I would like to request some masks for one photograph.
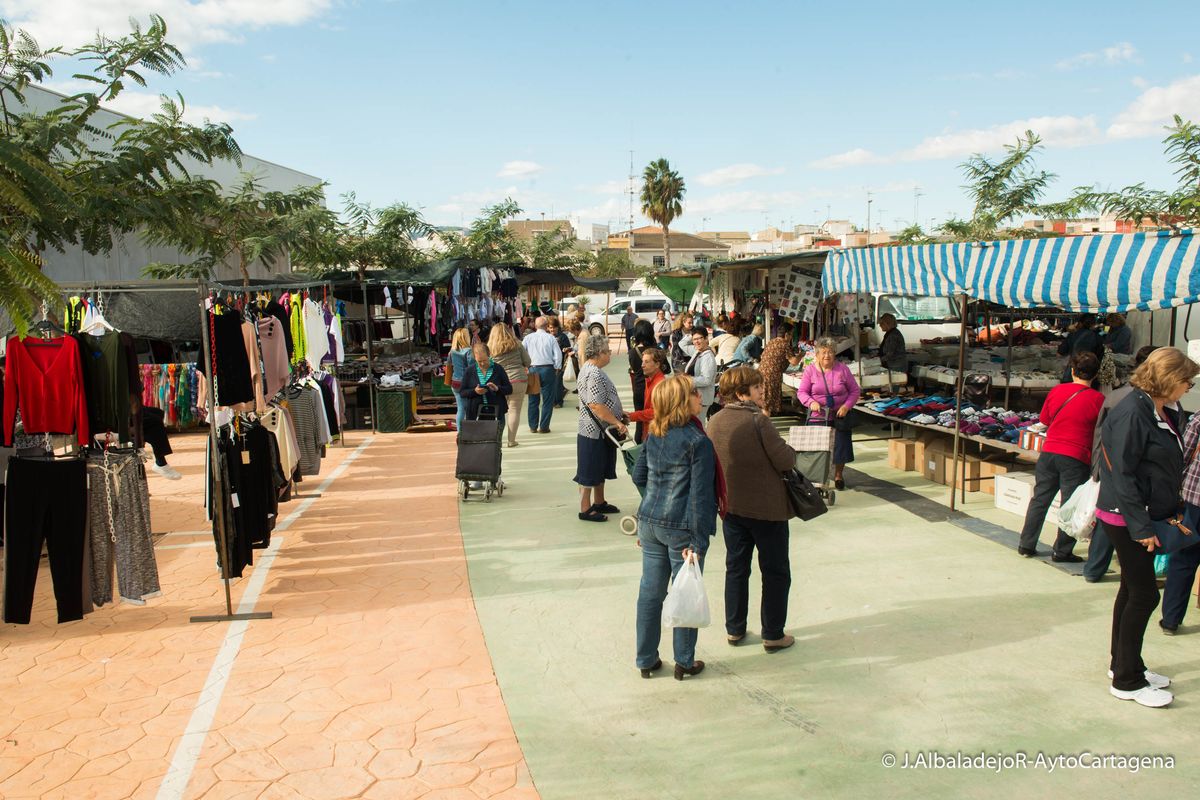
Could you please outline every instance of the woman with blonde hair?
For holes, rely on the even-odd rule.
[[[461,424],[465,416],[466,402],[459,392],[461,388],[463,377],[466,373],[472,360],[472,340],[471,333],[467,328],[461,327],[453,332],[451,339],[451,348],[445,366],[445,380],[453,389],[456,402],[456,430],[461,428]]]
[[[512,385],[512,392],[508,399],[506,418],[508,447],[517,447],[517,429],[528,384],[528,369],[531,363],[529,354],[521,343],[514,335],[512,327],[506,324],[498,324],[493,327],[489,336],[488,346],[492,357],[504,370]]]
[[[1099,465],[1100,483],[1096,514],[1116,551],[1120,565],[1120,586],[1114,603],[1110,653],[1110,693],[1119,699],[1131,700],[1148,707],[1164,707],[1173,701],[1169,678],[1147,670],[1141,654],[1146,627],[1160,599],[1154,569],[1155,549],[1161,545],[1153,523],[1174,519],[1180,508],[1185,461],[1180,416],[1173,407],[1193,386],[1200,367],[1176,348],[1165,347],[1154,350],[1129,381],[1135,389],[1106,416],[1101,432]]]
[[[663,666],[659,654],[662,606],[670,583],[686,559],[695,555],[701,568],[711,538],[715,533],[717,512],[716,461],[713,445],[696,420],[701,412],[701,399],[692,379],[685,375],[676,375],[661,382],[653,391],[654,418],[649,425],[649,432],[633,471],[632,479],[643,495],[638,514],[638,532],[643,568],[636,611],[637,665],[645,679]],[[677,680],[700,674],[705,663],[694,658],[698,631],[693,628],[676,628],[673,633],[674,675]]]

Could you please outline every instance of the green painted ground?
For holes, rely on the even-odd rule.
[[[508,493],[488,506],[473,500],[463,508],[462,524],[475,600],[510,714],[542,798],[905,797],[1126,797],[1133,792],[1180,793],[1200,788],[1200,633],[1194,608],[1188,635],[1164,638],[1152,623],[1145,650],[1149,666],[1175,678],[1177,699],[1169,710],[1150,710],[1109,697],[1106,677],[1109,618],[1116,582],[1093,585],[945,522],[927,523],[903,508],[853,490],[841,493],[834,511],[814,523],[792,523],[793,582],[788,630],[800,640],[792,650],[768,656],[756,642],[734,649],[723,642],[723,544],[718,533],[705,572],[715,625],[700,633],[698,656],[710,664],[703,676],[680,683],[670,677],[669,634],[664,638],[666,671],[643,681],[634,667],[634,612],[640,569],[639,549],[617,527],[576,521],[574,395],[565,408],[556,412],[550,436],[520,435],[521,447],[504,451]],[[1011,770],[885,768],[882,757],[932,750],[946,754],[1027,753],[1031,767]],[[1038,754],[1173,754],[1175,769],[1146,770],[1034,768]],[[947,490],[888,468],[882,443],[859,444],[855,468],[944,502]],[[1021,519],[991,507],[991,496],[972,496],[967,510],[1016,530]],[[636,492],[621,468],[609,499],[627,511],[636,510]],[[629,398],[628,381],[613,365],[609,370]],[[752,631],[759,597],[752,594]]]

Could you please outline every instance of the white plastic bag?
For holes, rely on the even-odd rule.
[[[575,381],[577,376],[573,361],[569,358],[566,358],[566,361],[563,376],[564,382]]]
[[[1063,531],[1074,538],[1086,540],[1091,538],[1094,527],[1099,488],[1099,483],[1092,478],[1078,487],[1060,508],[1058,524]]]
[[[686,559],[676,575],[663,604],[662,613],[662,625],[667,628],[702,628],[710,625],[710,610],[697,555],[693,552]]]

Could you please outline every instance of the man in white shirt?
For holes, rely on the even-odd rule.
[[[555,400],[558,392],[557,383],[558,372],[562,365],[562,350],[557,339],[547,332],[548,320],[543,316],[539,316],[535,322],[535,331],[524,338],[522,342],[530,357],[530,372],[538,375],[541,383],[540,395],[528,395],[528,422],[532,433],[548,433]]]

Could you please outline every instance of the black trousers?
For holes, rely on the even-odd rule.
[[[1020,538],[1020,546],[1029,549],[1035,549],[1049,508],[1056,494],[1061,494],[1060,501],[1064,503],[1077,488],[1090,479],[1090,465],[1069,456],[1043,452],[1038,460],[1035,472],[1036,483]],[[1077,540],[1059,529],[1053,548],[1054,554],[1061,556],[1070,555]]]
[[[724,518],[723,531],[727,550],[725,591],[726,629],[731,636],[746,633],[748,612],[749,587],[754,549],[758,549],[759,568],[762,576],[761,635],[766,641],[783,638],[787,615],[788,597],[791,583],[789,553],[789,530],[787,521],[766,521],[741,517],[730,513]]]
[[[161,466],[166,465],[166,456],[173,452],[169,442],[168,435],[164,424],[165,414],[163,410],[155,407],[147,407],[142,409],[142,428],[144,440],[151,446],[155,459],[155,463]]]
[[[7,484],[4,607],[4,622],[28,625],[30,621],[36,581],[44,542],[48,553],[59,623],[83,619],[84,554],[87,512],[87,464],[81,460],[53,461],[13,458],[9,464]]]
[[[1168,627],[1176,628],[1182,624],[1191,596],[1191,591],[1200,562],[1200,544],[1195,544],[1172,554],[1168,565],[1162,600],[1163,611],[1162,616],[1162,624]]]
[[[1160,600],[1154,570],[1154,556],[1142,545],[1132,539],[1130,531],[1125,527],[1102,522],[1115,549],[1120,567],[1120,585],[1114,604],[1111,643],[1111,668],[1114,672],[1113,687],[1119,690],[1135,691],[1149,685],[1144,675],[1146,667],[1141,654],[1144,635],[1149,621]]]

